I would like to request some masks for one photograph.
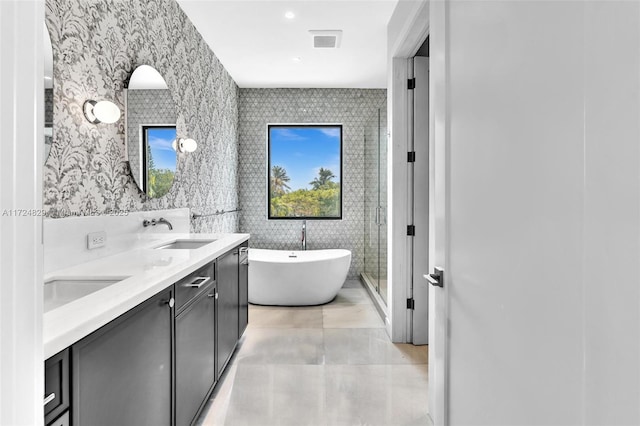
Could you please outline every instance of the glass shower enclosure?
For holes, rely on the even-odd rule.
[[[364,159],[365,163],[364,178],[365,185],[364,220],[364,271],[362,275],[363,280],[370,289],[378,294],[386,306],[388,298],[387,277],[387,222],[386,218],[387,208],[387,109],[385,101],[368,121],[365,127]]]

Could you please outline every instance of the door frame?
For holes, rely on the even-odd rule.
[[[387,173],[389,181],[387,200],[388,210],[388,223],[387,236],[389,244],[387,257],[390,293],[388,302],[389,318],[387,330],[393,342],[409,343],[412,318],[406,300],[411,293],[412,265],[412,240],[407,235],[407,226],[412,217],[412,213],[409,208],[413,195],[411,191],[409,165],[407,161],[411,135],[410,125],[413,106],[407,87],[407,81],[413,73],[410,63],[429,33],[429,2],[425,0],[406,2],[399,2],[388,26],[388,124],[389,129]]]
[[[2,139],[2,151],[0,155],[0,174],[2,181],[0,204],[0,232],[2,236],[0,243],[0,281],[2,285],[2,297],[0,301],[0,321],[2,331],[0,337],[0,424],[25,424],[40,425],[44,423],[43,400],[44,391],[43,310],[42,174],[44,159],[44,56],[45,0],[20,1],[22,0],[0,1],[0,43],[4,57],[0,64],[0,109],[0,135]]]
[[[433,149],[439,156],[438,165],[445,165],[441,172],[445,177],[447,157],[445,141],[448,136],[446,123],[437,126],[436,119],[446,119],[446,57],[434,58],[434,54],[445,53],[447,43],[445,30],[447,5],[445,1],[418,0],[409,2],[399,2],[388,26],[388,121],[390,130],[388,171],[389,181],[388,203],[390,207],[388,235],[389,246],[388,259],[389,278],[391,291],[389,303],[391,323],[386,326],[393,342],[407,342],[410,337],[411,312],[406,309],[406,300],[411,288],[412,270],[411,257],[412,243],[406,232],[409,216],[408,207],[411,200],[407,154],[411,136],[409,130],[411,106],[407,86],[407,79],[411,77],[409,63],[429,34],[438,33],[436,49],[431,49],[430,59],[429,104],[430,198],[430,236],[436,225],[432,204],[435,191],[446,197],[446,182],[440,182],[439,188],[434,188],[433,170],[434,162]],[[446,336],[446,326],[435,329],[435,303],[441,304],[439,321],[447,317],[448,289],[445,282],[444,290],[430,288],[429,327],[430,344],[429,389],[428,414],[435,425],[448,424],[448,342]],[[434,259],[435,249],[434,238],[429,239],[429,267],[435,266]],[[446,250],[448,246],[448,229],[445,229],[442,244]],[[441,81],[437,87],[434,83],[436,73]],[[440,208],[448,209],[445,198]],[[448,270],[446,251],[444,269]],[[439,355],[431,361],[433,351]],[[429,43],[434,45],[434,36]]]

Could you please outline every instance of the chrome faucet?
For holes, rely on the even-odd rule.
[[[146,227],[151,226],[155,226],[159,224],[165,224],[168,226],[169,230],[173,230],[172,224],[167,220],[161,217],[161,218],[157,220],[156,219],[146,220],[146,218],[143,222],[143,226]]]
[[[302,225],[302,239],[301,243],[302,247],[302,250],[306,250],[306,220],[303,220]]]
[[[172,224],[167,220],[161,217],[157,222],[157,224],[166,224],[168,226],[169,230],[173,230]]]

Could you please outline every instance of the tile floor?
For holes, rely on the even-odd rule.
[[[431,425],[427,413],[427,347],[391,343],[384,329],[384,325],[365,290],[358,281],[347,281],[334,301],[326,305],[314,307],[276,307],[250,306],[249,325],[222,379],[197,423],[201,426],[222,425],[231,426],[312,425],[316,426],[335,425],[351,426],[356,425]]]

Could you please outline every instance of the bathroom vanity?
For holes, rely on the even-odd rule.
[[[249,234],[155,234],[151,239],[141,241],[131,250],[66,268],[49,275],[45,286],[54,285],[57,292],[45,299],[44,336],[46,381],[45,425],[188,425],[195,421],[222,374],[248,322],[246,256]],[[77,299],[68,300],[69,288],[91,284],[99,281],[98,289],[86,294],[76,289]]]

